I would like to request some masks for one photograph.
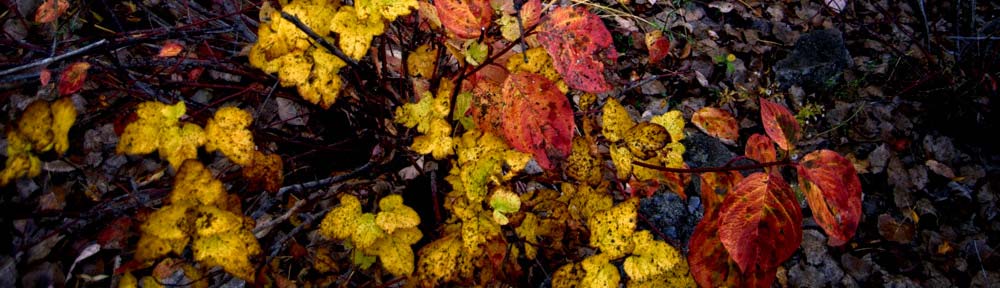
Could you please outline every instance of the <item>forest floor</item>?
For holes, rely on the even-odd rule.
[[[414,83],[404,75],[385,72],[403,62],[398,52],[441,39],[414,27],[415,16],[402,17],[387,27],[386,36],[375,38],[366,62],[378,67],[349,83],[336,103],[326,110],[302,99],[294,88],[281,87],[277,78],[249,65],[247,53],[257,38],[260,1],[74,1],[54,23],[38,24],[34,16],[42,0],[4,1],[0,13],[0,128],[8,132],[31,102],[70,96],[79,113],[70,131],[67,153],[41,153],[41,176],[17,179],[0,190],[0,244],[0,275],[0,287],[111,286],[133,259],[143,220],[161,206],[173,186],[175,172],[168,162],[152,155],[122,155],[115,151],[124,127],[135,120],[134,108],[144,100],[187,104],[186,122],[205,123],[219,107],[236,106],[251,112],[256,149],[281,156],[285,183],[277,194],[265,192],[241,180],[240,167],[219,154],[201,151],[198,157],[242,201],[243,213],[257,222],[255,232],[263,251],[257,266],[277,286],[307,285],[380,286],[400,283],[403,279],[352,267],[343,246],[335,246],[315,233],[320,220],[334,205],[337,194],[370,195],[401,194],[420,215],[424,239],[412,246],[415,252],[436,236],[445,218],[439,200],[448,187],[446,163],[410,152],[411,134],[392,121],[396,107],[412,99]],[[753,133],[762,133],[757,98],[776,98],[793,112],[802,127],[801,150],[832,149],[852,161],[862,183],[862,217],[856,235],[845,246],[827,246],[827,237],[806,211],[801,248],[778,269],[776,287],[996,287],[1000,281],[1000,165],[1000,106],[1000,3],[993,1],[867,1],[863,0],[729,1],[634,0],[576,3],[603,17],[620,58],[606,67],[613,90],[599,98],[616,97],[633,115],[642,117],[677,109],[688,119],[702,107],[711,106],[730,111],[739,123],[741,144]],[[654,229],[683,252],[702,214],[697,193],[682,201],[675,193],[664,192],[642,199],[640,229]],[[742,146],[725,144],[688,124],[684,158],[689,167],[721,166],[742,154]],[[565,259],[547,259],[510,282],[513,286],[548,287],[551,271],[566,263]],[[670,38],[669,56],[650,64],[643,35],[658,29]],[[77,62],[90,63],[82,88],[64,96],[61,78]],[[162,264],[133,270],[156,275],[164,283],[182,283],[178,266]],[[202,282],[217,286],[243,283],[218,269],[208,269]],[[180,45],[182,52],[170,57],[158,56],[165,46]],[[365,89],[386,94],[374,98]],[[5,136],[0,151],[7,151],[8,140]]]

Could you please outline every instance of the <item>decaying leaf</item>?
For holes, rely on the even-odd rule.
[[[728,145],[735,145],[739,136],[738,131],[738,125],[736,119],[728,112],[724,110],[712,107],[704,107],[693,114],[691,121],[695,126],[707,134],[716,138]]]
[[[553,66],[552,59],[542,47],[536,47],[527,50],[526,52],[513,55],[509,58],[506,67],[510,73],[523,72],[528,72],[541,75],[554,82],[561,92],[565,93],[569,92],[569,88],[561,78],[559,74]]]
[[[776,268],[780,263],[787,259],[797,250],[802,239],[802,215],[795,195],[788,184],[779,176],[757,172],[743,179],[727,196],[720,208],[718,237],[743,273],[752,273],[756,271],[769,271]]]
[[[380,21],[383,19],[389,22],[395,21],[400,16],[409,15],[413,9],[417,8],[418,6],[417,0],[359,0],[354,3],[357,12],[358,18],[363,20],[368,19],[375,18]]]
[[[847,159],[832,150],[818,150],[805,155],[797,167],[799,185],[803,192],[817,222],[830,237],[829,244],[833,246],[843,245],[853,236],[861,218],[861,199],[862,193],[860,181],[852,163]]]
[[[590,12],[581,6],[574,7],[559,7],[550,12],[547,21],[543,23],[538,35],[539,40],[552,58],[556,69],[571,88],[577,89],[585,92],[600,93],[611,89],[604,76],[604,65],[602,60],[615,61],[618,55],[614,48],[611,35],[598,16]]]
[[[670,49],[670,42],[669,38],[663,36],[662,30],[654,30],[647,33],[644,37],[645,43],[649,53],[649,63],[658,63],[668,56]]]
[[[34,21],[41,24],[52,22],[65,13],[69,6],[69,3],[65,0],[46,0],[40,5],[36,11]]]
[[[611,258],[617,258],[632,252],[633,246],[630,240],[635,229],[637,221],[638,198],[630,198],[630,199],[616,205],[612,208],[602,212],[597,213],[588,219],[588,226],[590,229],[590,242],[591,246],[600,249],[601,253]]]
[[[760,104],[762,123],[767,134],[780,148],[787,151],[793,149],[800,136],[800,126],[792,113],[785,107],[764,98],[759,99]]]
[[[254,151],[250,165],[244,166],[242,172],[245,178],[249,180],[250,184],[250,190],[262,189],[271,192],[276,192],[280,189],[284,179],[283,168],[283,162],[279,154],[268,154],[257,151]]]
[[[582,137],[577,137],[573,139],[571,153],[567,160],[565,172],[569,177],[578,181],[592,185],[598,184],[602,176],[600,159],[591,154],[591,145],[587,139]]]
[[[183,46],[179,43],[175,41],[167,41],[161,48],[157,56],[158,57],[173,57],[179,54],[183,50]]]
[[[609,98],[602,108],[603,113],[602,120],[602,132],[605,138],[612,142],[617,142],[623,140],[628,130],[635,125],[635,122],[628,113],[626,109],[620,103],[616,98]]]
[[[434,2],[437,12],[439,18],[444,27],[458,38],[467,39],[471,39],[478,38],[484,29],[489,26],[492,20],[493,10],[488,0],[440,0]]]
[[[68,95],[76,92],[82,89],[84,83],[87,77],[89,69],[91,65],[87,62],[77,62],[68,66],[61,74],[58,85],[59,95]],[[66,1],[60,0],[61,3]]]

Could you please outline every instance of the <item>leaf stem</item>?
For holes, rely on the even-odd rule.
[[[786,159],[780,161],[760,163],[749,165],[734,166],[712,167],[686,168],[673,168],[656,165],[651,164],[639,161],[633,161],[633,164],[639,166],[660,171],[679,173],[699,173],[716,172],[737,171],[763,168],[775,166],[782,166],[795,164],[791,161]]]

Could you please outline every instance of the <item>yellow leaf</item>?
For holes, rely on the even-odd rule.
[[[434,98],[431,93],[425,92],[417,103],[407,103],[396,109],[394,117],[394,122],[402,124],[407,127],[411,128],[416,127],[417,131],[421,133],[427,133],[431,128],[431,122],[437,118],[433,110],[434,102]]]
[[[663,156],[662,161],[666,167],[673,168],[682,168],[684,164],[682,157],[686,149],[682,143],[677,142],[673,142],[666,145],[664,150],[667,153]]]
[[[460,272],[461,260],[463,258],[463,249],[455,249],[462,244],[462,240],[458,237],[450,235],[438,239],[425,246],[418,252],[419,256],[417,265],[420,282],[424,287],[435,287],[458,279]]]
[[[134,288],[138,287],[138,282],[136,278],[130,273],[125,273],[120,279],[118,283],[118,287],[121,288]]]
[[[684,126],[685,124],[682,113],[678,110],[671,110],[664,114],[653,117],[650,121],[663,127],[669,132],[671,141],[676,143],[685,138],[684,132]]]
[[[49,149],[53,143],[53,133],[51,129],[52,117],[50,106],[46,101],[37,100],[28,105],[17,122],[17,131],[30,143],[35,151],[45,151]]]
[[[195,239],[192,246],[195,260],[207,266],[221,266],[225,271],[246,281],[253,282],[255,269],[249,258],[262,253],[257,240],[250,231],[250,227],[242,225],[231,227],[225,227],[225,225],[243,223],[241,215],[236,215],[228,211],[203,207],[199,209],[202,215],[198,220],[198,232],[200,236]],[[207,222],[221,222],[218,224],[203,224]],[[214,233],[222,230],[226,231]]]
[[[53,120],[51,128],[54,139],[55,150],[59,155],[64,153],[69,149],[68,132],[75,121],[77,116],[77,112],[71,98],[62,98],[51,103],[51,111]]]
[[[645,281],[657,275],[664,273],[669,270],[673,269],[676,264],[682,260],[682,256],[678,251],[668,244],[662,241],[655,241],[647,230],[643,230],[634,234],[632,238],[632,242],[635,246],[631,256],[626,259],[623,266],[626,273],[633,281]]]
[[[582,137],[574,137],[572,145],[571,153],[568,158],[565,170],[567,176],[575,180],[591,185],[595,185],[601,180],[602,174],[600,160],[595,157],[591,154],[590,144],[586,138]]]
[[[206,136],[208,140],[205,147],[208,152],[218,150],[228,157],[232,162],[242,166],[246,166],[252,164],[252,160],[254,149],[252,134],[247,128],[253,119],[251,114],[241,109],[234,107],[223,107],[216,112],[213,118],[208,120],[205,129]]]
[[[418,8],[418,0],[359,0],[354,2],[357,9],[357,18],[362,19],[377,18],[376,21],[380,21],[384,19],[390,22],[394,21],[400,16],[410,15],[412,9]]]
[[[206,142],[206,137],[199,126],[191,124],[180,125],[179,118],[184,115],[186,110],[184,102],[178,102],[175,106],[153,101],[138,104],[136,112],[138,119],[127,126],[121,136],[117,149],[117,153],[132,154],[148,154],[158,150],[161,157],[168,160],[172,167],[177,168],[186,160],[197,158],[197,148]]]
[[[594,214],[588,221],[588,226],[590,230],[590,246],[600,249],[601,253],[611,258],[617,258],[631,252],[633,247],[630,238],[635,230],[636,224],[638,202],[638,198],[631,198],[619,204],[608,210]]]
[[[587,288],[592,287],[596,288],[603,287],[618,287],[620,280],[620,275],[617,268],[609,262],[612,257],[604,253],[601,254],[593,255],[584,259],[581,264],[582,267],[585,272],[585,276],[580,281],[580,287]]]
[[[602,133],[610,142],[616,142],[624,140],[627,131],[635,125],[635,121],[631,118],[626,109],[614,98],[612,97],[607,100],[603,107],[602,125]]]
[[[354,195],[344,195],[340,197],[341,204],[329,212],[322,221],[320,225],[320,234],[331,239],[345,239],[351,236],[357,228],[357,220],[361,215],[361,203]]]
[[[657,151],[663,148],[670,140],[670,136],[668,132],[664,127],[654,123],[647,122],[643,122],[634,126],[626,132],[625,141],[632,155],[639,159],[645,160],[655,156]]]
[[[537,228],[539,224],[539,218],[533,213],[525,213],[525,216],[521,223],[521,225],[515,228],[515,232],[529,244],[524,245],[525,249],[525,256],[530,260],[534,260],[536,256],[537,250],[535,247],[538,243]]]
[[[134,257],[138,261],[148,261],[160,258],[172,252],[180,256],[190,239],[193,210],[191,205],[179,204],[177,205],[168,205],[151,214],[146,222],[142,224],[141,228],[142,234],[137,245],[138,248]]]
[[[422,236],[420,230],[414,227],[398,229],[387,237],[385,237],[376,242],[373,246],[374,254],[378,256],[383,268],[389,272],[397,276],[408,275],[412,273],[414,269],[414,254],[410,246],[418,241]]]
[[[541,75],[554,82],[562,93],[568,93],[568,87],[555,69],[551,58],[543,47],[536,47],[529,49],[523,53],[519,53],[511,56],[508,61],[506,66],[511,74],[518,72],[528,72]],[[515,29],[517,27],[515,22]]]
[[[41,172],[41,163],[37,156],[31,153],[32,144],[19,133],[15,130],[8,130],[7,135],[7,157],[4,168],[0,173],[0,187],[4,186],[18,178],[38,176]]]
[[[609,147],[610,155],[616,169],[616,175],[619,179],[628,180],[632,172],[633,163],[633,158],[627,146],[622,143],[616,143]]]
[[[361,17],[355,12],[355,8],[350,6],[343,6],[339,10],[333,17],[329,24],[329,30],[338,34],[339,38],[338,42],[341,49],[348,56],[356,60],[359,60],[366,55],[370,46],[373,37],[383,34],[385,25],[380,18],[372,17]]]
[[[189,160],[182,163],[174,181],[174,189],[170,196],[171,203],[175,204],[190,203],[191,205],[198,204],[212,206],[221,206],[226,200],[227,194],[221,182],[213,178],[212,173],[196,160]]]
[[[489,240],[500,236],[500,226],[491,219],[482,214],[477,217],[462,222],[462,240],[465,253],[476,253],[481,250],[480,246],[485,244]]]
[[[424,135],[414,137],[414,141],[411,147],[413,151],[422,154],[430,154],[436,159],[441,160],[446,158],[454,153],[452,136],[450,137],[452,129],[448,122],[442,119],[436,118],[431,121],[430,130]]]
[[[419,46],[413,51],[409,55],[407,58],[407,68],[410,74],[408,75],[426,78],[432,77],[434,72],[437,55],[437,50],[427,43]]]
[[[490,206],[494,209],[493,214],[493,218],[496,223],[500,225],[506,225],[509,221],[505,214],[515,213],[520,210],[521,203],[520,198],[517,194],[502,186],[494,190],[489,202]]]
[[[375,221],[380,228],[391,234],[398,229],[416,227],[420,222],[419,216],[415,210],[403,204],[403,197],[397,194],[393,194],[382,198],[379,202],[379,207],[381,210],[376,216]]]
[[[584,277],[586,272],[583,269],[580,263],[569,263],[562,266],[553,273],[552,288],[568,288],[581,287],[580,282]],[[617,283],[616,285],[612,287],[617,287]]]
[[[386,236],[385,231],[380,228],[375,222],[375,214],[371,213],[363,213],[355,220],[356,226],[351,236],[352,243],[359,249],[365,250],[372,246],[376,241]]]
[[[207,140],[204,132],[200,126],[186,122],[182,127],[171,126],[163,130],[162,139],[158,149],[160,157],[166,159],[174,167],[179,167],[185,160],[197,158],[198,147],[204,145]]]

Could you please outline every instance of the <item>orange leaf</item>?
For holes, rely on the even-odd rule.
[[[726,172],[712,172],[699,174],[701,199],[706,215],[709,211],[716,210],[720,206],[723,200],[723,196],[742,180],[743,176],[737,171],[730,171]]]
[[[833,246],[838,246],[844,244],[854,235],[861,217],[861,185],[852,162],[832,150],[818,150],[805,155],[797,167],[799,183],[802,188],[808,203],[818,224],[830,235],[829,244]]]
[[[745,149],[745,155],[749,158],[754,160],[760,163],[764,163],[777,161],[776,151],[772,140],[766,136],[758,133],[751,135],[747,141]]]
[[[598,93],[610,90],[611,86],[606,82],[603,74],[605,65],[599,60],[602,58],[608,61],[615,61],[618,55],[614,48],[611,35],[599,17],[582,7],[559,7],[551,12],[538,35],[538,39],[552,57],[555,68],[564,79],[568,86],[585,92]]]
[[[501,101],[502,135],[517,150],[533,154],[540,167],[547,169],[553,168],[551,158],[564,158],[570,154],[571,141],[575,127],[572,109],[565,95],[560,92],[554,82],[538,74],[523,72],[519,72],[509,76],[503,85]]]
[[[522,6],[520,11],[519,11],[522,22],[524,28],[527,29],[537,24],[541,18],[541,15],[543,11],[541,1],[539,0],[527,0]]]
[[[183,50],[183,46],[178,43],[174,41],[167,41],[163,46],[159,52],[158,57],[173,57],[179,54]]]
[[[718,234],[719,228],[718,209],[708,210],[702,220],[696,227],[691,237],[689,246],[688,261],[691,274],[697,284],[701,287],[752,287],[769,288],[775,279],[777,267],[770,270],[757,270],[753,273],[741,273],[740,269],[720,240]]]
[[[705,133],[717,138],[722,142],[728,145],[734,145],[739,136],[738,131],[738,124],[734,117],[728,112],[724,110],[712,107],[703,107],[692,115],[692,123]]]
[[[52,76],[51,70],[50,70],[46,68],[42,68],[39,74],[39,79],[41,83],[43,86],[48,84],[51,80],[51,76]]]
[[[459,38],[468,39],[478,38],[484,29],[490,25],[492,19],[493,10],[488,0],[435,0],[434,4],[436,8],[438,16],[443,26],[450,32]]]
[[[800,136],[800,127],[793,114],[785,107],[764,98],[759,98],[760,104],[762,123],[767,134],[782,149],[787,151],[792,149]]]
[[[65,0],[47,0],[40,5],[36,11],[35,22],[40,23],[48,23],[53,21],[57,19],[68,9],[69,3]]]
[[[802,238],[802,216],[796,196],[789,186],[782,178],[761,172],[757,172],[743,179],[727,196],[720,208],[719,238],[738,266],[743,274],[776,269],[779,264],[790,257],[798,248]]]
[[[90,64],[86,62],[77,62],[72,64],[64,70],[60,77],[58,85],[59,95],[66,95],[74,93],[81,89],[87,77],[87,72],[90,67]]]
[[[670,42],[668,38],[663,36],[662,30],[655,30],[645,34],[645,43],[649,52],[649,63],[657,63],[666,58],[670,51]]]

